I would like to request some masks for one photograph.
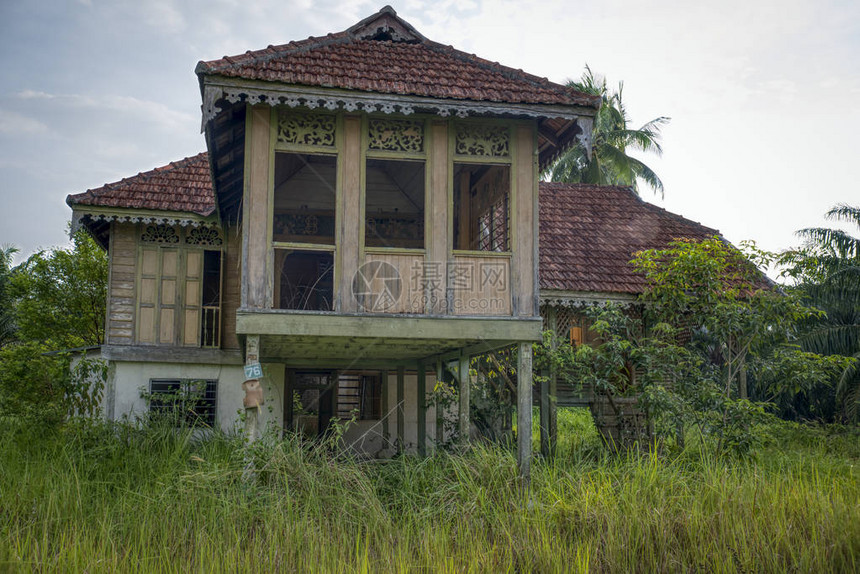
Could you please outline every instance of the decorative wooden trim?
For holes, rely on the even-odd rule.
[[[333,114],[295,110],[289,110],[284,107],[276,108],[275,143],[274,147],[281,149],[287,149],[295,147],[317,149],[321,147],[336,150],[337,117]]]
[[[513,156],[511,128],[509,124],[502,124],[486,122],[455,122],[454,127],[455,134],[453,151],[455,158],[467,158],[471,160],[476,158],[487,159],[497,162],[510,162]]]
[[[216,76],[204,77],[201,133],[205,130],[207,123],[223,111],[219,102],[224,100],[231,104],[245,102],[252,105],[263,104],[271,106],[285,105],[292,108],[301,107],[311,110],[320,109],[337,111],[411,115],[419,111],[428,111],[441,117],[498,116],[542,118],[557,118],[575,120],[584,116],[590,118],[596,114],[596,107],[557,104],[493,103],[484,101],[452,100],[316,87],[290,85],[259,81],[234,79]]]
[[[425,124],[423,120],[381,118],[377,117],[368,117],[367,126],[368,139],[366,149],[370,152],[390,152],[412,156],[423,156],[426,150]]]

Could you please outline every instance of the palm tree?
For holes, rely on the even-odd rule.
[[[584,72],[579,81],[569,80],[567,86],[581,92],[601,97],[602,104],[595,118],[592,139],[591,158],[583,145],[578,143],[562,154],[558,160],[548,169],[549,178],[553,181],[573,183],[581,182],[602,185],[623,185],[638,190],[638,181],[642,180],[657,193],[663,196],[663,183],[653,170],[641,161],[628,155],[628,150],[636,150],[661,155],[661,130],[668,122],[670,118],[661,116],[646,123],[638,129],[628,128],[629,118],[622,99],[623,83],[619,83],[617,91],[610,91],[605,78],[596,76],[587,64]]]
[[[794,271],[804,279],[800,285],[812,304],[827,314],[820,320],[815,322],[801,340],[809,351],[830,355],[836,354],[856,358],[855,363],[847,368],[842,374],[836,388],[836,397],[846,416],[856,420],[860,414],[860,239],[842,230],[827,228],[806,228],[796,233],[806,240],[806,250],[794,253]],[[825,217],[829,220],[845,222],[856,225],[860,231],[860,207],[840,204],[828,211]]]

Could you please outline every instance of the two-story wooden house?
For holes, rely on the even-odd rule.
[[[588,146],[599,99],[428,40],[387,7],[345,31],[197,64],[208,152],[68,199],[75,224],[85,226],[109,251],[111,263],[106,343],[101,355],[111,362],[106,407],[109,417],[145,409],[140,395],[197,389],[209,403],[209,421],[230,428],[243,406],[243,381],[260,377],[265,398],[256,426],[276,425],[310,434],[323,433],[331,417],[359,413],[345,440],[372,454],[411,447],[421,453],[442,436],[441,415],[426,400],[434,384],[449,373],[467,378],[469,357],[513,344],[518,347],[518,405],[532,405],[531,344],[541,338],[538,241],[538,173],[577,138]],[[532,408],[519,408],[519,453],[525,473],[529,468]],[[460,385],[459,428],[465,436],[469,429],[469,384]]]

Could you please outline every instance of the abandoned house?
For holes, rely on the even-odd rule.
[[[545,320],[566,336],[582,341],[583,331],[571,309],[584,301],[632,300],[644,284],[627,263],[636,250],[664,245],[676,237],[703,238],[717,232],[647,204],[626,188],[539,183],[539,173],[577,139],[588,147],[599,99],[428,40],[387,7],[345,31],[197,64],[207,152],[67,198],[75,227],[85,227],[109,253],[110,269],[105,345],[98,352],[110,364],[104,411],[110,419],[144,411],[163,393],[195,393],[199,416],[210,424],[232,429],[246,407],[251,431],[273,426],[313,435],[325,432],[331,418],[357,418],[343,439],[354,448],[379,457],[400,449],[425,453],[442,437],[441,416],[426,399],[439,379],[468,379],[470,357],[503,348],[518,347],[517,405],[533,405],[532,344],[540,340]],[[519,460],[526,474],[531,454],[531,408],[518,408]],[[469,384],[461,385],[455,416],[462,434],[469,435]]]

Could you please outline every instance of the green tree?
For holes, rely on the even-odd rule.
[[[13,299],[10,286],[13,270],[12,263],[13,255],[18,251],[15,247],[7,246],[0,249],[0,349],[13,340],[15,332],[14,311]]]
[[[696,414],[696,421],[703,430],[718,436],[718,451],[727,445],[734,450],[747,450],[750,445],[752,424],[763,411],[764,405],[749,401],[746,387],[748,367],[756,374],[760,397],[768,401],[794,395],[819,383],[824,384],[850,363],[840,356],[826,357],[802,351],[797,345],[800,327],[820,314],[808,307],[796,293],[786,292],[767,281],[756,265],[769,265],[775,256],[747,244],[742,252],[716,236],[702,241],[681,240],[672,242],[667,248],[643,251],[637,254],[632,264],[649,280],[641,299],[645,304],[647,320],[651,323],[666,323],[691,330],[709,344],[698,349],[704,359],[699,379],[694,386],[687,385],[686,399]],[[719,386],[713,385],[710,381],[719,381]]]
[[[11,277],[10,292],[15,301],[14,315],[19,339],[23,341],[38,341],[59,349],[103,344],[108,267],[107,256],[89,235],[82,231],[73,235],[73,248],[41,251],[33,255],[15,269]]]
[[[797,280],[797,289],[810,303],[825,313],[808,323],[800,340],[805,349],[816,353],[847,356],[860,360],[860,239],[843,230],[828,228],[807,228],[797,232],[806,242],[804,248],[785,252],[782,262],[787,265],[784,274]],[[860,416],[860,369],[856,360],[844,369],[835,388],[836,407],[849,419],[857,420]],[[840,204],[828,211],[826,216],[828,220],[848,222],[860,230],[860,207]]]
[[[646,123],[637,129],[629,127],[630,119],[623,101],[623,82],[614,90],[609,89],[605,78],[596,76],[587,65],[581,79],[568,81],[567,86],[581,92],[601,97],[602,103],[595,118],[590,155],[582,144],[578,143],[563,153],[549,170],[550,180],[559,182],[630,186],[637,190],[639,179],[662,196],[664,191],[662,181],[652,169],[640,160],[628,155],[629,150],[662,155],[660,142],[662,129],[670,119],[661,116]]]

